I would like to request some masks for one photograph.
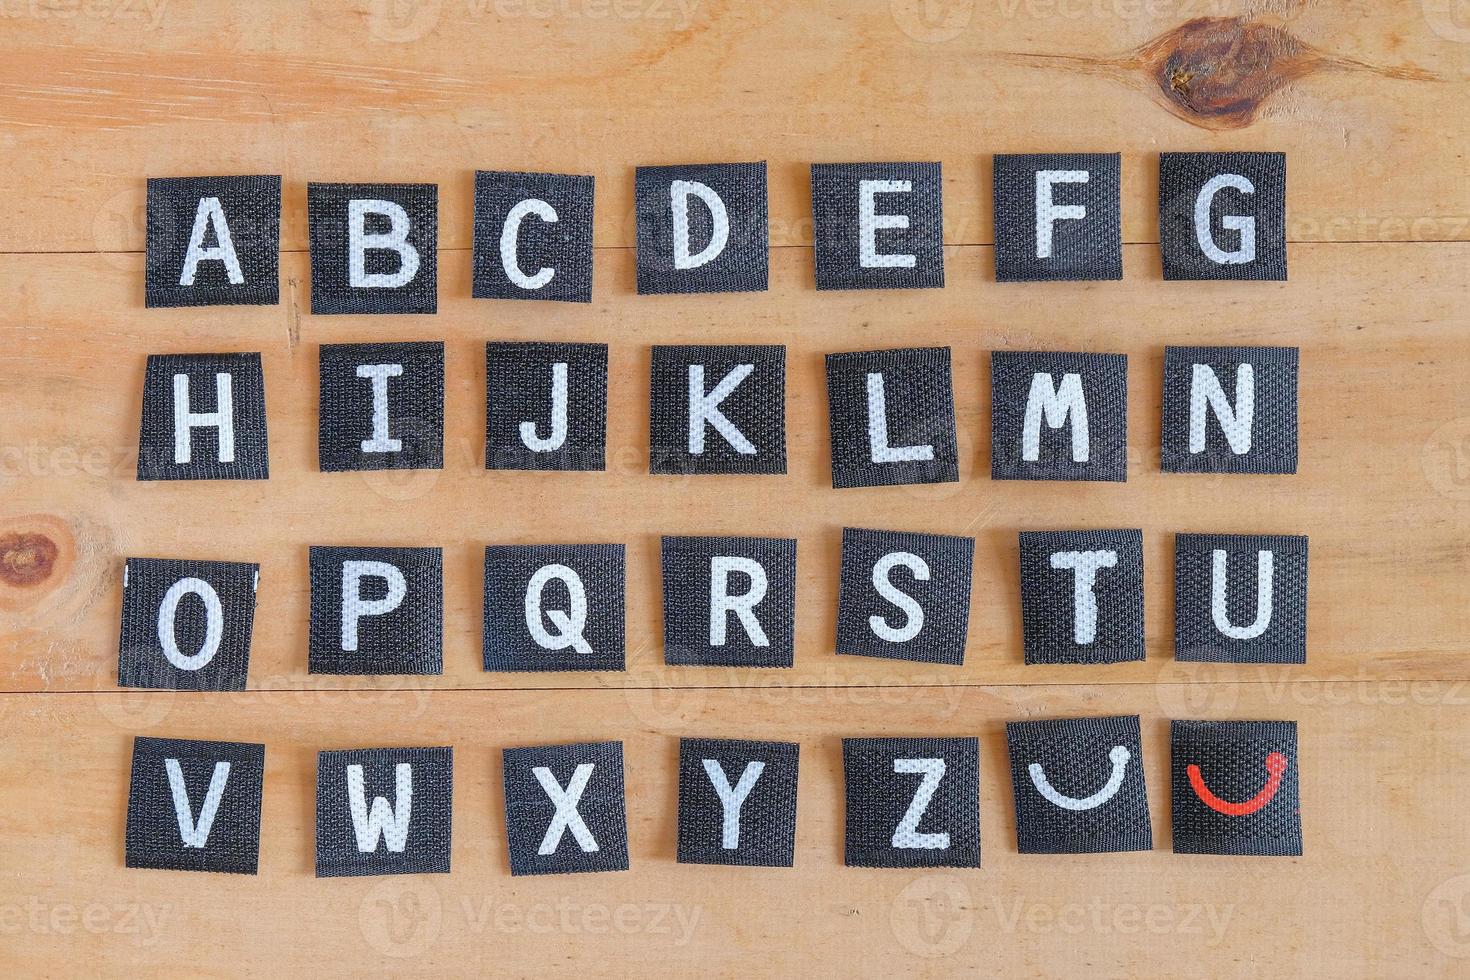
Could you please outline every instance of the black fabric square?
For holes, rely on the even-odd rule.
[[[269,457],[261,354],[253,353],[149,355],[145,369],[137,476],[138,481],[268,479]]]
[[[967,638],[975,539],[970,537],[843,528],[836,647],[839,654],[956,665],[962,665]]]
[[[484,670],[492,671],[625,670],[625,547],[621,544],[582,545],[494,546],[486,547],[483,622]]]
[[[477,171],[475,185],[472,294],[475,298],[555,300],[586,303],[592,301],[594,177],[541,173]]]
[[[1152,849],[1152,834],[1141,749],[1139,717],[1130,716],[1013,722],[1006,725],[1016,809],[1018,852],[1044,854],[1144,851]]]
[[[317,674],[358,675],[425,675],[442,673],[443,580],[441,548],[347,547],[310,547],[311,613],[309,648],[309,673]]]
[[[526,342],[491,342],[486,347],[487,406],[486,419],[486,468],[496,470],[601,471],[605,469],[608,346],[602,344]]]
[[[1298,466],[1298,349],[1262,347],[1166,347],[1162,412],[1163,421],[1161,469],[1166,472],[1294,474]]]
[[[844,738],[843,757],[846,794],[845,865],[851,867],[981,867],[978,742],[976,738]]]
[[[281,176],[216,176],[185,178],[150,178],[147,182],[145,304],[147,308],[216,305],[271,305],[279,302],[279,231],[281,208]]]
[[[842,488],[952,482],[958,482],[958,459],[949,348],[915,348],[826,355],[832,463],[833,488]]]
[[[665,663],[671,665],[791,667],[793,663],[797,540],[745,537],[663,537],[662,558]]]
[[[1175,562],[1176,660],[1197,662],[1301,664],[1306,662],[1308,571],[1308,540],[1307,536],[1206,534],[1177,534]]]
[[[265,746],[261,744],[136,737],[134,743],[125,836],[125,867],[257,874]]]
[[[133,558],[125,560],[119,650],[119,687],[203,691],[241,691],[246,689],[259,568],[257,563]]]
[[[996,281],[1111,280],[1122,279],[1120,204],[1120,158],[1118,154],[1083,153],[1079,154],[999,154],[994,157],[994,206]]]
[[[623,744],[608,742],[504,749],[503,775],[509,857],[512,875],[621,871],[629,868],[624,785]]]
[[[944,286],[943,225],[941,164],[937,163],[881,163],[813,164],[810,171],[813,206],[816,286],[819,290],[873,288],[935,288]]]
[[[1282,152],[1166,153],[1160,155],[1159,188],[1160,218],[1159,230],[1164,280],[1287,280],[1285,185],[1287,157]]]
[[[451,856],[453,789],[453,749],[449,747],[360,749],[320,752],[318,756],[316,827],[316,877],[327,877],[450,872]]]
[[[650,472],[654,474],[783,474],[787,472],[785,430],[785,345],[654,346],[652,350],[650,422]]]
[[[766,163],[750,163],[638,167],[636,172],[637,292],[641,294],[764,291],[768,288],[768,222]]]
[[[1020,533],[1020,560],[1025,663],[1030,664],[1099,664],[1145,660],[1142,537],[1141,530],[1086,530]]]
[[[1301,856],[1303,847],[1300,813],[1296,722],[1288,721],[1198,721],[1176,720],[1171,723],[1173,848],[1176,853],[1239,855]]]
[[[678,863],[778,867],[792,867],[797,813],[798,747],[797,743],[682,738],[680,744],[677,859]]]
[[[992,380],[992,479],[1127,481],[1127,355],[1119,354],[996,351],[991,354]]]
[[[322,471],[406,469],[441,469],[443,465],[444,397],[444,345],[441,341],[423,342],[322,345],[320,349],[319,464]]]
[[[339,314],[435,313],[437,308],[437,184],[355,184],[309,183],[307,191],[308,226],[312,274],[311,311],[314,315]]]

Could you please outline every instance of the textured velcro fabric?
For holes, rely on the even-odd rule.
[[[714,739],[682,738],[680,743],[677,859],[679,863],[779,867],[792,867],[797,813],[798,743]]]
[[[308,183],[307,208],[312,277],[311,310],[313,314],[363,314],[436,313],[437,309],[437,184],[356,184]],[[418,255],[418,268],[403,286],[353,286],[349,277],[349,208],[353,200],[388,201],[402,208],[409,222],[406,242]],[[403,256],[392,247],[368,247],[363,254],[363,272],[368,275],[393,275],[403,270]],[[372,212],[363,218],[366,236],[387,235],[392,229],[391,218]]]
[[[957,665],[962,665],[967,638],[975,539],[971,537],[843,528],[836,647],[839,654]],[[904,596],[912,609],[878,590],[884,590]]]
[[[486,547],[483,623],[484,670],[493,671],[625,670],[625,546],[621,544],[591,544],[585,545],[490,546]],[[545,638],[537,639],[529,624],[538,621]],[[532,591],[538,574],[546,574],[545,581]],[[539,617],[534,604],[539,593]],[[588,649],[579,651],[578,640]]]
[[[419,342],[321,345],[319,356],[320,393],[319,406],[319,464],[322,471],[405,469],[440,469],[443,465],[444,396],[444,342]],[[380,389],[385,418],[382,432],[377,431]]]
[[[997,281],[1112,280],[1122,279],[1120,204],[1120,158],[1118,154],[1067,153],[1059,154],[996,154],[993,171],[996,275]],[[1079,177],[1085,173],[1087,179],[1050,183],[1051,208],[1044,213],[1038,202],[1038,172],[1057,171]],[[1050,256],[1038,257],[1038,220],[1051,234]],[[1073,217],[1076,206],[1086,209],[1081,217]]]
[[[1271,535],[1181,534],[1176,535],[1175,573],[1176,585],[1175,658],[1182,661],[1297,664],[1306,662],[1308,571],[1308,540],[1307,536]],[[1269,609],[1261,609],[1263,583]]]
[[[1098,664],[1145,660],[1142,537],[1140,529],[1020,532],[1020,563],[1025,663],[1030,664]],[[1092,588],[1079,597],[1078,582],[1091,572]],[[1075,558],[1053,557],[1076,552]]]
[[[953,482],[958,482],[958,458],[952,386],[950,348],[901,349],[827,354],[826,361],[833,486],[839,488]],[[897,453],[904,458],[881,460],[874,459],[875,441],[890,450],[913,449],[914,453]],[[871,418],[869,410],[877,391],[882,391],[883,418]],[[885,441],[875,438],[874,431],[887,434]],[[872,376],[881,376],[881,388]]]
[[[441,548],[435,547],[414,548],[314,546],[310,548],[311,611],[309,647],[309,672],[315,674],[361,675],[430,675],[442,673],[443,600]],[[394,605],[393,574],[384,569],[382,574],[369,570],[357,580],[358,596],[348,611],[355,612],[356,649],[347,649],[343,586],[348,562],[384,563],[402,575],[402,597]]]
[[[147,308],[216,305],[268,305],[279,303],[279,232],[281,209],[281,176],[154,177],[147,180],[145,303]],[[200,232],[192,270],[187,262],[196,227]],[[227,241],[218,232],[222,222]]]
[[[788,667],[793,666],[797,540],[747,537],[664,537],[661,546],[663,597],[665,662],[670,665]],[[765,594],[748,610],[759,626],[759,635],[754,637],[735,611],[724,611],[724,644],[715,644],[711,636],[718,630],[712,623],[712,594],[717,556],[755,561],[766,577]],[[734,568],[722,577],[729,597],[745,596],[755,588],[751,574]]]
[[[1160,155],[1159,182],[1160,243],[1164,280],[1287,280],[1286,222],[1286,155],[1280,152],[1166,153]],[[1222,255],[1206,255],[1196,219],[1202,203],[1206,242]],[[1208,201],[1202,201],[1202,193],[1213,180],[1219,182]],[[1248,221],[1251,254],[1240,219]]]
[[[1161,469],[1166,472],[1295,474],[1298,460],[1298,349],[1263,347],[1166,347],[1162,408],[1163,424]],[[1205,396],[1207,379],[1202,384],[1198,407],[1193,409],[1195,365],[1210,369],[1230,407],[1237,447],[1232,446],[1222,419]],[[1192,410],[1202,412],[1204,435],[1203,451],[1191,451]],[[1248,418],[1239,398],[1245,376],[1240,367],[1249,364],[1253,399]],[[1239,441],[1249,434],[1249,448],[1239,453]]]
[[[601,471],[605,469],[608,345],[597,343],[493,342],[486,345],[486,468],[494,470]],[[555,415],[559,404],[565,408],[565,437],[558,442]],[[565,392],[559,395],[557,377],[565,377]]]
[[[1006,726],[1015,801],[1019,853],[1096,853],[1152,850],[1152,834],[1141,749],[1139,717],[1129,716],[1012,722]]]
[[[119,648],[119,687],[204,691],[241,691],[246,689],[259,568],[256,563],[138,558],[125,560]],[[165,635],[173,645],[165,652]]]
[[[139,868],[256,874],[258,863],[265,746],[261,744],[136,737],[134,743],[125,836],[125,866]]]
[[[316,820],[316,877],[327,877],[450,872],[453,793],[453,749],[449,747],[389,748],[323,751],[318,754]],[[355,797],[349,767],[360,767],[362,794]]]
[[[943,287],[944,281],[942,179],[940,162],[924,163],[874,163],[814,164],[811,168],[815,256],[815,279],[818,290],[873,288]],[[861,201],[863,182],[873,188],[871,217],[864,228]],[[870,242],[869,265],[863,265],[863,242]]]
[[[588,303],[592,298],[594,177],[542,173],[477,171],[475,184],[472,295],[476,298],[555,300]],[[539,285],[530,288],[511,279],[506,270],[505,252],[510,250],[517,273]],[[538,202],[513,227],[507,229],[507,217],[525,202]],[[553,272],[548,278],[540,273],[544,268]]]
[[[264,388],[261,354],[253,353],[149,355],[145,371],[137,475],[139,481],[189,480],[268,479],[269,461]],[[229,453],[222,452],[220,420],[193,419],[187,427],[187,462],[180,458],[176,422],[181,411],[197,417],[221,412],[219,393],[227,383],[231,408]],[[176,379],[179,375],[187,379],[187,401],[176,402]]]
[[[850,867],[981,867],[978,742],[976,738],[844,738],[843,757],[846,792],[845,864]]]
[[[512,875],[621,871],[629,868],[622,742],[606,742],[504,749],[503,774],[508,848]],[[575,817],[569,812],[558,818],[558,800],[552,797],[553,791],[565,797],[564,810],[575,800]],[[542,782],[543,778],[555,782],[553,790]]]
[[[992,353],[992,478],[999,480],[1081,480],[1122,482],[1127,480],[1127,354],[996,351]],[[1071,395],[1080,388],[1084,409],[1080,412],[1071,402]],[[1085,428],[1087,438],[1074,444],[1074,434]],[[1068,409],[1064,419],[1051,416],[1063,408]],[[1028,431],[1028,415],[1034,424]]]
[[[768,217],[766,165],[763,161],[748,163],[638,167],[635,180],[637,236],[636,246],[638,294],[764,291],[768,288]],[[672,189],[674,181],[696,182],[712,190],[723,204],[725,221],[717,224],[710,207],[698,196],[687,197],[688,249],[691,258],[699,256],[722,231],[727,243],[715,257],[693,268],[675,269],[675,228]]]
[[[1300,812],[1296,722],[1288,721],[1202,721],[1174,720],[1171,725],[1173,850],[1177,853],[1300,856],[1303,848]]]
[[[787,470],[785,427],[785,345],[723,345],[653,346],[650,395],[650,472],[654,474],[785,474]],[[705,413],[699,429],[691,432],[691,402],[701,398]],[[722,421],[735,429],[733,435],[720,431]],[[697,439],[700,452],[691,449]]]

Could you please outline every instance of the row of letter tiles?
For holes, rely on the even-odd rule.
[[[1128,473],[1127,354],[995,351],[991,353],[991,477],[998,480],[1126,481]],[[650,375],[650,472],[654,474],[786,474],[786,349],[783,345],[653,346]],[[1298,458],[1298,349],[1265,347],[1166,347],[1163,377],[1161,467],[1166,472],[1295,474]],[[832,486],[842,488],[959,481],[950,348],[911,348],[830,354],[826,358]],[[445,368],[443,342],[322,345],[319,356],[319,466],[322,471],[443,468]],[[267,479],[269,469],[264,377],[260,353],[150,355],[145,370],[137,475],[139,480]],[[486,468],[500,470],[605,470],[609,348],[593,343],[492,342],[486,345]]]
[[[281,194],[280,176],[149,178],[146,213],[146,305],[153,307],[278,303]],[[637,291],[643,295],[766,291],[769,237],[766,164],[760,162],[636,168],[635,178]],[[307,212],[311,266],[311,313],[435,313],[437,308],[438,186],[425,183],[373,184],[308,183]],[[944,286],[942,172],[938,162],[816,164],[810,169],[816,288],[820,289],[931,288]],[[1170,280],[1286,280],[1285,155],[1271,152],[1161,153],[1159,168],[1159,235],[1164,277]],[[995,272],[998,281],[1113,280],[1123,278],[1119,154],[1003,154],[994,156]],[[475,174],[471,293],[475,298],[591,301],[594,179],[590,176],[482,171]]]
[[[494,545],[484,551],[483,666],[486,671],[626,670],[624,545]],[[796,540],[752,537],[664,537],[662,544],[664,658],[666,665],[792,667],[795,653]],[[235,562],[129,558],[125,567],[119,650],[120,687],[205,691],[246,690],[259,565]],[[313,675],[434,675],[443,673],[442,553],[439,548],[311,547],[309,669]],[[1308,540],[1305,536],[1178,534],[1175,539],[1175,657],[1181,661],[1300,664],[1306,660]],[[841,654],[961,666],[967,644],[974,540],[970,537],[844,528],[834,648]],[[1030,664],[1101,664],[1145,660],[1142,531],[1134,530],[1020,532],[1020,574],[1025,663]]]
[[[1145,851],[1153,848],[1138,717],[1134,716],[1011,722],[1007,727],[1019,853],[1094,853]],[[979,740],[974,737],[918,738],[843,738],[846,797],[845,865],[859,867],[981,867]],[[137,737],[134,746],[124,851],[126,867],[255,874],[258,867],[265,745]],[[315,874],[319,877],[451,872],[453,751],[452,747],[359,749],[318,753]],[[1296,724],[1289,721],[1174,721],[1171,725],[1173,850],[1177,853],[1300,856],[1301,850]],[[616,871],[630,868],[621,741],[504,749],[502,757],[507,845],[512,875]],[[795,743],[683,737],[679,750],[677,857],[679,863],[779,867],[794,866],[799,746]]]

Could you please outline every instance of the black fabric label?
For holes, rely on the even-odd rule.
[[[592,301],[594,177],[542,173],[477,171],[475,185],[472,294],[475,298],[555,300],[586,303]]]
[[[260,353],[149,355],[145,371],[137,475],[139,481],[189,480],[267,479],[270,473],[262,364]]]
[[[311,298],[312,314],[362,314],[435,313],[437,309],[437,184],[355,184],[309,183],[306,191],[312,278]]]
[[[1171,726],[1173,851],[1196,854],[1301,856],[1303,847],[1300,814],[1296,722],[1287,721],[1173,721]]]
[[[996,279],[1002,281],[1088,280],[1116,280],[1122,278],[1120,206],[1120,155],[1084,153],[1080,154],[997,154],[993,162]]]
[[[637,290],[639,294],[765,291],[768,286],[768,220],[766,163],[749,163],[638,167],[635,180],[637,235]]]
[[[1306,662],[1308,567],[1308,538],[1304,536],[1269,535],[1181,534],[1176,536],[1175,572],[1176,580],[1176,660],[1204,662],[1301,664]]]
[[[1020,533],[1020,562],[1025,663],[1030,664],[1098,664],[1145,660],[1142,539],[1141,530],[1085,530]]]
[[[278,254],[281,207],[281,176],[216,176],[185,178],[150,178],[147,182],[145,304],[147,308],[216,305],[270,305],[279,302]]]
[[[966,647],[975,539],[970,537],[843,528],[836,647],[839,654],[957,665],[962,664]]]
[[[681,738],[680,743],[677,859],[679,863],[778,867],[792,867],[797,813],[798,745],[794,743],[715,739]]]
[[[601,471],[605,469],[608,351],[607,344],[524,342],[491,342],[486,347],[487,408],[486,419],[486,469],[497,470]]]
[[[317,782],[316,877],[327,877],[450,872],[453,792],[453,751],[452,747],[362,749],[319,752]]]
[[[1294,474],[1298,466],[1298,349],[1261,347],[1166,347],[1162,411],[1163,423],[1161,469],[1166,472]]]
[[[310,547],[311,611],[308,672],[315,674],[360,675],[426,675],[442,673],[443,596],[442,581],[442,552],[440,548],[346,547]]]
[[[1287,158],[1282,152],[1166,153],[1160,155],[1159,184],[1160,225],[1159,230],[1164,280],[1287,280],[1285,187]]]
[[[915,348],[826,355],[832,462],[832,480],[834,488],[958,482],[958,458],[949,348]]]
[[[319,464],[322,471],[405,469],[440,469],[443,465],[444,395],[444,345],[442,341],[424,342],[321,345],[320,351]]]
[[[125,867],[257,874],[265,746],[261,744],[136,737],[134,743],[125,836]]]
[[[1014,722],[1006,725],[1016,809],[1018,852],[1023,853],[1096,853],[1152,850],[1152,835],[1141,750],[1139,717],[1129,716]]]
[[[625,670],[625,547],[621,544],[584,545],[488,546],[485,551],[483,630],[484,670],[492,671]]]
[[[241,691],[246,690],[259,564],[234,562],[130,558],[124,564],[122,609],[119,645],[119,687],[204,691]]]
[[[650,472],[654,474],[783,474],[787,472],[785,426],[785,345],[673,346],[654,345],[652,352],[650,411]]]
[[[943,229],[941,164],[937,163],[881,163],[813,164],[810,171],[813,206],[816,286],[819,290],[841,289],[942,287],[944,283]]]
[[[978,743],[976,738],[844,738],[843,759],[846,790],[845,864],[850,867],[981,867]]]
[[[608,742],[504,749],[503,773],[508,844],[512,875],[621,871],[629,868],[624,787],[623,744]]]
[[[991,354],[992,384],[992,478],[999,480],[1083,480],[1124,482],[1127,478],[1127,355],[1119,354],[997,351]]]
[[[665,662],[670,665],[788,667],[793,666],[797,540],[745,537],[664,537],[662,541],[662,564]]]

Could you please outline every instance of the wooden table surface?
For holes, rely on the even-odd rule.
[[[1455,0],[861,0],[363,0],[353,3],[203,0],[2,0],[0,25],[0,736],[0,971],[18,975],[532,974],[1247,976],[1465,976],[1470,964],[1470,347],[1465,306],[1470,275],[1470,9]],[[480,670],[480,559],[487,542],[622,541],[628,545],[628,671],[614,674],[491,675]],[[1140,713],[1157,851],[1051,857],[1018,855],[1002,723],[1027,717]],[[841,736],[979,735],[985,868],[978,871],[859,870],[842,867]],[[998,348],[1124,351],[1130,358],[1130,478],[1126,485],[990,481],[988,351]],[[790,473],[785,478],[648,476],[649,345],[690,342],[787,344]],[[661,533],[790,535],[800,539],[796,667],[782,671],[663,667],[656,543]],[[124,869],[122,840],[131,745],[136,734],[267,743],[260,874],[254,878]],[[1304,857],[1289,860],[1173,855],[1168,844],[1168,718],[1282,718],[1299,722]],[[316,880],[312,865],[315,752],[380,744],[456,746],[453,875]],[[204,695],[117,690],[116,647],[124,556],[258,560],[262,573],[248,692]],[[1291,477],[1165,476],[1158,471],[1159,400],[1165,344],[1300,346],[1301,469]],[[217,173],[284,175],[280,306],[143,309],[144,178]],[[952,345],[961,464],[959,484],[838,491],[829,488],[823,353],[909,345]],[[1172,538],[1179,530],[1309,534],[1312,554],[1308,664],[1266,667],[1176,663],[1172,658]],[[772,287],[760,295],[635,296],[631,186],[637,164],[769,160]],[[445,548],[445,673],[420,679],[307,675],[307,546],[350,542]],[[971,534],[978,539],[968,653],[959,669],[834,656],[839,530],[846,525]],[[433,181],[440,186],[440,311],[436,316],[311,317],[304,228],[307,180]],[[817,293],[813,285],[808,167],[812,161],[942,160],[947,278],[944,290]],[[1016,531],[1075,526],[1143,528],[1149,658],[1111,668],[1022,665]],[[1164,283],[1157,254],[1157,153],[1248,148],[1289,154],[1289,283]],[[1121,282],[996,285],[992,274],[990,153],[1121,151],[1125,277]],[[446,467],[407,474],[320,474],[315,459],[317,345],[381,339],[446,341]],[[137,483],[134,472],[144,359],[150,352],[263,351],[272,478],[260,483]],[[486,472],[482,467],[483,344],[487,339],[596,340],[611,344],[607,473]],[[503,746],[605,739],[626,742],[630,872],[514,879],[508,873],[497,753]],[[468,271],[474,169],[591,173],[597,177],[595,300],[587,305],[471,301]],[[795,739],[802,749],[796,868],[745,870],[674,863],[677,740],[681,735]]]

